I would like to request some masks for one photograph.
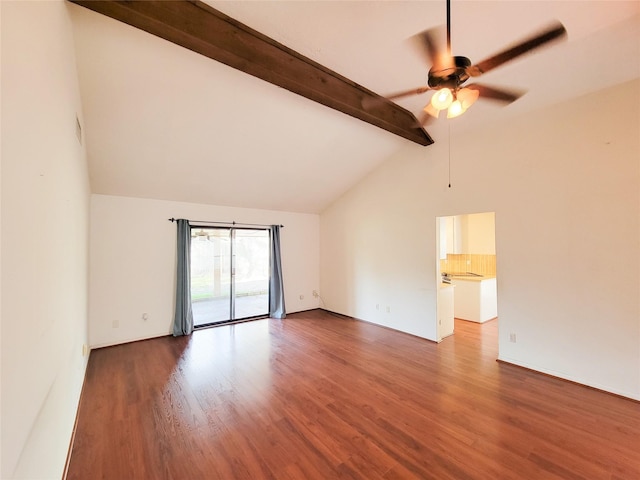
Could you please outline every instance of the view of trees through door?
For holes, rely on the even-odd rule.
[[[196,327],[268,315],[269,301],[269,289],[270,237],[268,229],[201,227],[193,226],[191,230],[191,294],[194,322]]]

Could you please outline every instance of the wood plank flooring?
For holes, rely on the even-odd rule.
[[[197,331],[189,338],[166,337],[96,350],[91,353],[67,479],[337,479],[640,479],[640,403],[497,362],[497,321],[480,324],[456,320],[456,334],[437,344],[377,326],[319,311],[292,314],[285,320],[263,320]]]

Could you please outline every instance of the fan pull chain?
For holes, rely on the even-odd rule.
[[[451,188],[451,125],[452,124],[448,123],[448,173],[448,178],[449,182],[448,184],[448,188]]]

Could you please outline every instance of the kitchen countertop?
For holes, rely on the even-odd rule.
[[[494,275],[481,275],[475,276],[477,275],[459,274],[448,274],[452,279],[456,281],[465,281],[480,282],[484,280],[494,279],[497,277]]]

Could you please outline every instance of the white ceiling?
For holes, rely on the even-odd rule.
[[[399,148],[423,149],[428,162],[430,147],[423,147],[141,31],[69,3],[73,20],[92,192],[220,205],[318,213]],[[506,108],[481,100],[454,122],[459,132],[640,77],[640,1],[456,1],[452,3],[452,53],[468,57],[475,63],[534,33],[554,18],[562,21],[568,32],[568,40],[514,61],[483,76],[479,81],[487,85],[527,89],[528,93]],[[445,0],[427,1],[206,1],[213,7],[381,95],[424,85],[428,68],[406,39],[425,29],[445,23]],[[427,94],[398,102],[417,115],[430,98]],[[446,137],[446,119],[426,127],[436,142]]]

